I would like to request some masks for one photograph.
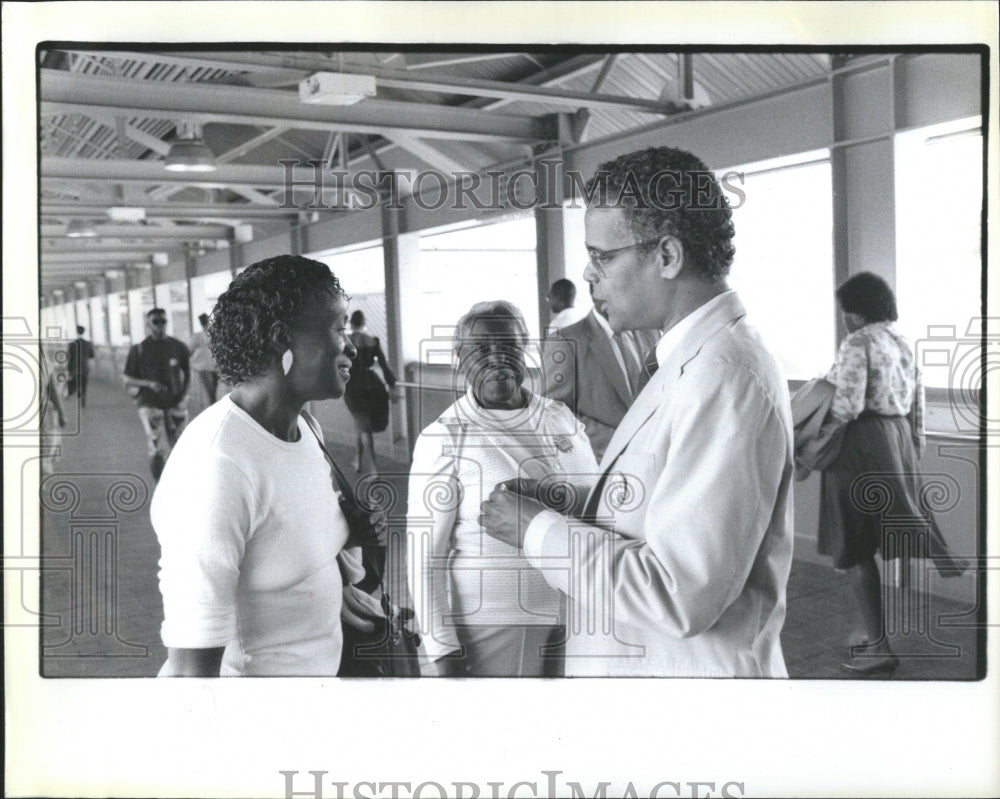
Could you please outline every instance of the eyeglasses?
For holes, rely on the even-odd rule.
[[[167,324],[167,320],[164,318],[155,318],[150,320],[150,324],[157,326],[163,326]]]
[[[603,250],[591,247],[587,247],[589,263],[602,279],[607,277],[606,268],[613,258],[622,253],[629,250],[643,247],[647,247],[658,242],[661,237],[659,237],[638,242],[618,248]]]

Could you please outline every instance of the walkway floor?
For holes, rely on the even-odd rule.
[[[50,677],[134,677],[155,675],[166,655],[158,636],[163,612],[157,585],[158,544],[148,518],[148,505],[153,487],[136,410],[122,387],[94,381],[77,435],[67,435],[56,475],[43,482],[42,549],[44,564],[40,606],[48,621],[43,633],[40,673]],[[827,567],[796,558],[788,587],[788,613],[781,640],[791,677],[834,679],[852,678],[838,665],[846,658],[852,606],[847,577]],[[902,662],[892,679],[970,680],[982,672],[977,665],[977,640],[967,615],[971,610],[934,595],[917,595],[903,611],[909,612],[905,628],[901,620],[891,641]],[[334,456],[343,466],[350,463],[351,451],[331,441]],[[398,495],[405,498],[405,479],[393,479]],[[384,464],[405,475],[405,463]],[[71,399],[71,428],[76,410]]]

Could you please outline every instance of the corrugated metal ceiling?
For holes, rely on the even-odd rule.
[[[70,73],[84,86],[90,77],[138,80],[149,86],[150,112],[124,114],[112,100],[80,107],[71,100],[41,115],[40,150],[44,165],[47,159],[109,161],[113,170],[127,161],[160,161],[177,135],[177,125],[186,120],[175,104],[159,104],[164,93],[157,86],[185,84],[256,87],[273,99],[275,92],[297,93],[298,82],[318,68],[334,71],[342,64],[360,70],[392,70],[394,75],[424,80],[418,91],[405,85],[379,86],[377,97],[355,106],[360,111],[388,100],[420,103],[423,112],[402,126],[418,128],[436,119],[433,106],[495,115],[499,131],[510,117],[536,118],[589,106],[577,93],[594,96],[597,77],[603,76],[596,94],[663,102],[680,100],[679,55],[664,50],[608,53],[547,48],[536,52],[424,51],[223,50],[197,51],[186,49],[116,51],[82,47],[76,51],[41,52],[41,65],[47,74]],[[519,141],[499,135],[470,142],[460,134],[425,138],[413,133],[402,135],[377,127],[361,132],[344,132],[350,169],[374,167],[373,156],[387,168],[414,171],[428,168],[481,170],[522,159],[546,139]],[[276,207],[274,189],[229,184],[209,189],[198,182],[144,186],[111,177],[88,179],[42,178],[43,222],[66,225],[73,215],[46,212],[45,204],[130,204],[186,202],[213,210],[230,225],[240,221],[240,209]],[[748,99],[828,74],[830,60],[824,53],[700,52],[692,55],[695,100],[713,105]],[[330,157],[337,129],[309,129],[291,121],[277,129],[273,118],[249,108],[246,121],[206,122],[202,134],[221,164],[275,166],[280,158],[322,159]],[[593,105],[583,139],[603,138],[663,120],[665,115],[629,107]],[[259,236],[288,224],[288,212],[261,219],[259,213],[250,220]],[[524,97],[523,89],[537,87],[564,93],[562,102]],[[179,227],[192,224],[192,215],[168,217],[161,214],[149,224]],[[464,81],[490,81],[489,88],[456,86]]]

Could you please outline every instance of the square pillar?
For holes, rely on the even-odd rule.
[[[834,74],[831,85],[833,140],[831,156],[833,199],[833,240],[835,282],[838,286],[853,275],[866,271],[880,275],[894,290],[896,285],[895,218],[895,178],[894,139],[898,110],[896,96],[900,89],[900,78],[893,64],[885,64],[869,70],[848,71]],[[838,342],[847,334],[838,309],[835,322]],[[846,61],[833,66],[840,67],[848,65]]]
[[[419,287],[412,284],[417,281],[420,255],[419,235],[400,233],[402,227],[401,210],[387,205],[382,208],[383,235],[382,242],[385,294],[386,322],[386,356],[399,380],[405,379],[405,362],[415,358],[411,352],[404,352],[404,330],[413,330],[413,325],[404,324],[407,310],[402,299],[419,297]],[[394,457],[406,460],[409,454],[409,438],[406,421],[406,410],[403,403],[390,404],[390,417],[393,440]],[[419,343],[407,342],[415,345],[419,353]]]

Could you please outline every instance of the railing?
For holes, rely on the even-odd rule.
[[[407,381],[397,380],[396,386],[422,391],[432,391],[448,393],[458,396],[460,393],[459,389],[430,385],[424,385],[419,383]]]
[[[964,442],[969,442],[978,443],[982,441],[982,437],[976,434],[964,432],[954,432],[929,430],[924,432],[928,439],[941,440],[956,440]]]

